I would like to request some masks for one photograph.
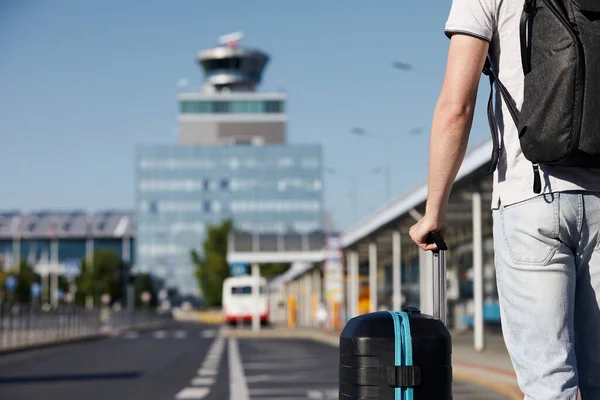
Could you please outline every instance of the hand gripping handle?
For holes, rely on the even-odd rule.
[[[447,246],[441,234],[434,231],[429,234],[428,241],[430,243],[436,243],[437,249],[433,251],[433,263],[432,267],[433,287],[433,317],[440,320],[446,325],[446,310],[447,306],[446,281],[446,262],[445,251],[447,250]]]

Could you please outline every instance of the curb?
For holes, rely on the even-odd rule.
[[[523,400],[523,395],[518,386],[514,383],[508,381],[509,377],[515,375],[503,370],[503,373],[507,378],[507,382],[501,382],[497,379],[493,379],[485,376],[484,373],[495,374],[499,374],[496,368],[489,368],[459,361],[453,361],[453,377],[457,380],[478,385],[489,389],[497,393],[502,394],[513,400]],[[339,347],[339,337],[334,335],[328,336],[324,336],[308,332],[300,332],[290,333],[286,332],[262,331],[258,333],[246,330],[238,330],[224,329],[222,334],[226,337],[232,337],[248,339],[307,339],[333,346],[334,347]]]

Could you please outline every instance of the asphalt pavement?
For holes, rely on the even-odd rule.
[[[228,399],[227,372],[227,363],[223,362],[226,341],[222,338],[217,340],[218,327],[198,324],[177,324],[165,329],[126,332],[116,337],[96,341],[76,343],[0,356],[0,399],[21,400],[107,400],[162,400],[203,398],[208,399]]]
[[[300,400],[311,399],[330,400],[337,399],[338,361],[338,349],[330,345],[306,339],[266,339],[226,337],[219,326],[179,322],[164,329],[125,332],[111,338],[3,355],[0,359],[0,399],[21,400],[185,400]],[[482,388],[457,382],[454,386],[454,400],[483,399],[507,399]]]

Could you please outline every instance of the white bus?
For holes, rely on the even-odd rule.
[[[260,291],[256,302],[252,292],[255,280],[252,276],[236,276],[225,279],[223,285],[222,303],[224,318],[225,322],[232,325],[238,322],[248,322],[252,320],[252,316],[255,310],[257,310],[262,324],[269,324],[269,305],[267,279],[260,277]]]

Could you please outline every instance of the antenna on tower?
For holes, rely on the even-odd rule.
[[[219,37],[219,44],[226,45],[230,47],[237,47],[237,42],[242,39],[243,39],[244,36],[243,32],[236,32],[224,35],[223,35]]]

